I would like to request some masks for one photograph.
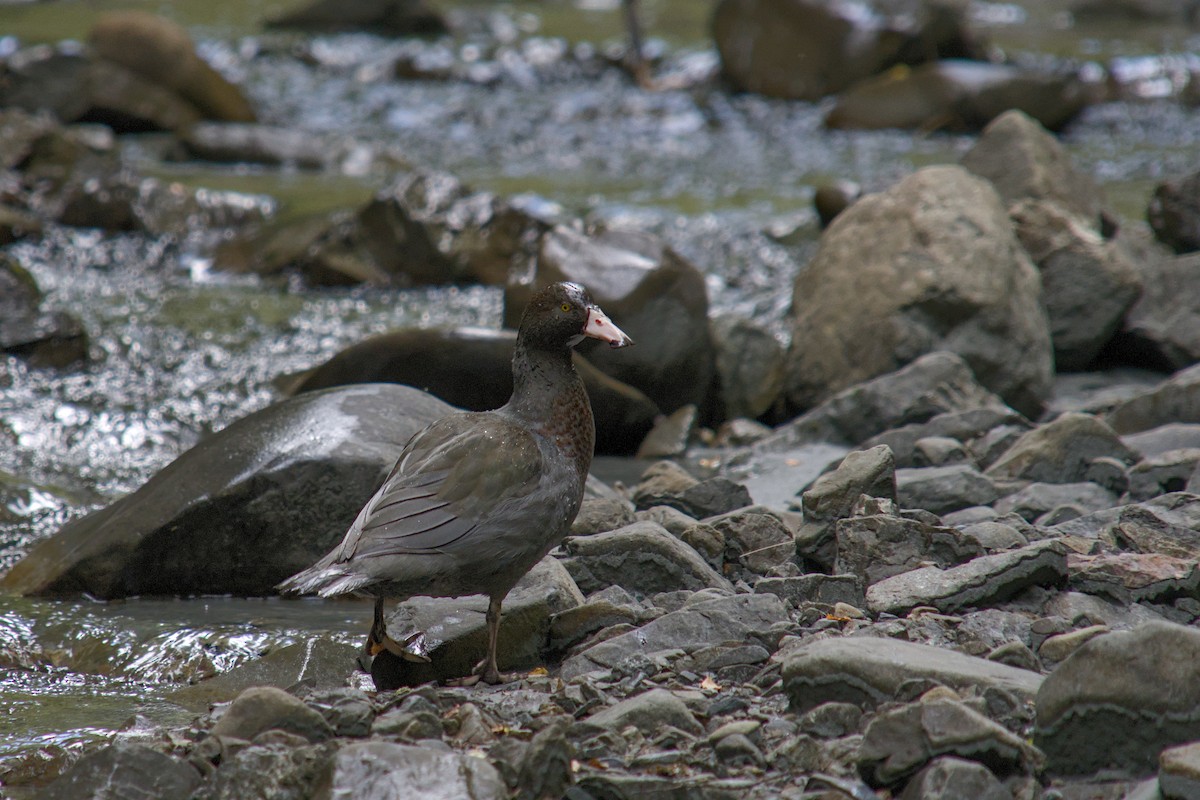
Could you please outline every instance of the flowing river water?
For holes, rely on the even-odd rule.
[[[209,60],[244,87],[266,122],[323,135],[344,135],[398,153],[410,164],[451,171],[473,186],[506,195],[530,194],[570,215],[656,230],[708,274],[713,309],[752,315],[783,332],[792,277],[815,249],[818,231],[810,206],[814,186],[847,177],[875,190],[926,164],[956,161],[974,140],[971,136],[823,130],[824,104],[791,103],[712,90],[646,93],[615,70],[589,76],[537,68],[568,48],[608,48],[621,37],[620,5],[614,0],[506,4],[466,3],[444,8],[503,39],[521,55],[498,84],[394,80],[386,68],[406,44],[359,34],[308,37],[261,32],[260,21],[286,4],[270,0],[115,3],[104,1],[0,5],[0,49],[85,36],[99,12],[135,6],[165,14],[187,26]],[[64,522],[131,491],[204,435],[274,401],[273,378],[311,366],[364,336],[407,325],[500,325],[501,299],[497,289],[462,287],[406,290],[320,289],[217,275],[208,270],[211,241],[204,237],[162,238],[51,226],[41,240],[8,246],[8,253],[35,275],[49,307],[77,314],[91,335],[89,365],[62,372],[29,369],[13,358],[0,365],[0,572]],[[0,785],[11,770],[27,776],[115,730],[151,723],[186,722],[194,712],[168,699],[180,686],[213,675],[319,631],[358,641],[366,611],[359,603],[220,598],[49,601],[0,596]],[[1200,114],[1173,99],[1172,70],[1195,64],[1200,36],[1174,25],[1075,29],[1062,24],[1061,3],[971,3],[975,23],[1005,51],[1114,64],[1141,80],[1143,99],[1089,108],[1062,136],[1078,163],[1105,187],[1110,207],[1129,224],[1141,218],[1154,183],[1195,169]],[[242,195],[244,204],[281,216],[354,205],[387,181],[385,173],[340,174],[163,163],[154,157],[162,142],[145,135],[122,143],[126,157],[147,174]],[[705,69],[715,61],[705,33],[710,4],[688,0],[643,0],[644,23],[674,69]]]

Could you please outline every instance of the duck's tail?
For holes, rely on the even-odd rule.
[[[361,573],[348,570],[345,564],[328,565],[321,562],[294,575],[277,585],[277,589],[284,594],[317,594],[323,597],[327,597],[357,592],[369,585],[376,582],[374,578]]]

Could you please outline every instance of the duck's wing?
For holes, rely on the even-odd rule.
[[[525,497],[537,487],[542,473],[542,456],[533,432],[493,412],[452,414],[420,432],[410,441],[384,484],[363,509],[345,537],[336,560],[406,554],[411,555],[443,553],[465,545],[494,510]]]

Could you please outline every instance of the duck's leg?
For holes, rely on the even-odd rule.
[[[485,616],[488,632],[488,649],[481,676],[482,681],[489,684],[497,684],[505,681],[505,677],[498,671],[497,658],[498,634],[501,617],[501,609],[503,597],[492,597],[489,601],[488,609]]]
[[[368,656],[373,657],[386,649],[396,652],[400,650],[399,646],[388,636],[384,612],[386,598],[382,597],[376,598],[373,621],[364,648],[364,654]]]

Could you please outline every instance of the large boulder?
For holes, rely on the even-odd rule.
[[[335,31],[360,30],[386,35],[438,35],[448,32],[446,20],[423,0],[310,0],[269,18],[266,23],[267,27],[327,32]]]
[[[969,364],[979,382],[1026,415],[1036,416],[1050,395],[1053,366],[1051,342],[1037,272],[1015,238],[1005,210],[991,184],[954,165],[924,168],[885,192],[864,197],[836,219],[823,235],[817,254],[796,279],[793,289],[793,332],[787,376],[787,399],[796,409],[806,409],[850,385],[895,370],[929,351],[955,351]]]
[[[575,281],[588,287],[594,299],[623,331],[638,345],[614,358],[611,350],[584,342],[579,349],[599,370],[644,392],[666,414],[690,403],[704,410],[713,380],[715,355],[707,317],[708,301],[703,273],[655,236],[631,231],[604,231],[591,236],[560,225],[542,237],[534,274],[511,274],[505,292],[504,324],[515,328],[532,293],[556,281]]]
[[[1182,369],[1200,361],[1200,252],[1170,258],[1150,259],[1138,265],[1144,286],[1140,296],[1125,315],[1123,329],[1112,344],[1111,355],[1125,363],[1142,364],[1172,371]]]
[[[739,89],[777,97],[816,100],[899,63],[914,63],[940,57],[973,57],[980,49],[967,29],[963,4],[936,2],[832,2],[828,0],[722,0],[716,6],[712,22],[713,35],[726,77]]]
[[[1005,203],[1010,204],[1022,199],[1044,199],[1054,201],[1079,217],[1098,230],[1102,228],[1103,194],[1091,176],[1076,167],[1070,155],[1057,139],[1033,118],[1019,110],[1011,110],[1002,114],[986,126],[976,143],[962,158],[961,164],[973,173],[990,180]]]
[[[388,384],[369,384],[310,393],[278,403],[237,421],[187,451],[132,494],[71,523],[38,544],[0,580],[0,589],[20,594],[57,596],[83,593],[105,599],[134,595],[273,594],[276,583],[309,565],[337,544],[361,507],[382,482],[410,436],[454,408],[414,388]]]
[[[979,130],[1008,109],[1019,109],[1050,129],[1060,129],[1086,106],[1087,97],[1076,74],[1033,71],[1011,65],[965,60],[948,60],[923,64],[912,69],[899,67],[857,83],[841,94],[824,121],[830,128],[901,128]]]
[[[239,89],[228,81],[197,54],[195,46],[186,32],[177,24],[146,11],[124,10],[105,13],[99,17],[87,38],[91,47],[100,58],[121,66],[152,84],[173,92],[195,107],[203,118],[237,122],[249,122],[255,119],[254,110]]]
[[[385,382],[412,385],[460,408],[480,411],[498,408],[507,401],[512,391],[511,361],[516,332],[469,328],[445,329],[410,329],[395,331],[366,339],[334,355],[327,362],[300,376],[288,389],[296,393],[355,383]],[[632,454],[652,427],[659,408],[641,392],[602,373],[576,352],[573,361],[589,393],[596,425],[596,452],[608,454]]]
[[[1056,370],[1085,370],[1119,329],[1126,313],[1142,292],[1142,277],[1119,246],[1103,239],[1093,227],[1056,202],[1045,199],[1021,199],[1009,208],[1019,240],[1041,273],[1044,305],[1047,311],[1054,348]],[[1182,282],[1161,293],[1176,297],[1188,283]],[[1200,355],[1200,330],[1197,331],[1197,355]]]

